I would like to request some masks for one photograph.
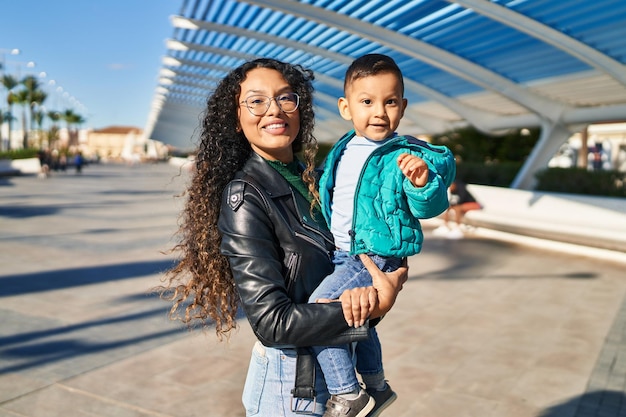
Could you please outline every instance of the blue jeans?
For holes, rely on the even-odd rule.
[[[293,398],[291,392],[295,384],[296,359],[297,355],[295,349],[281,349],[266,347],[257,341],[254,346],[242,395],[242,401],[245,408],[247,417],[300,417],[304,414],[315,417],[323,417],[326,402],[330,396],[327,391],[323,376],[318,367],[315,384],[316,394],[315,401],[311,401]],[[297,411],[293,408],[297,407]]]
[[[334,272],[326,277],[310,297],[309,302],[313,303],[317,299],[321,298],[336,299],[347,289],[370,286],[372,285],[372,277],[357,256],[350,255],[348,252],[336,250],[332,259],[335,266]],[[339,346],[317,346],[313,347],[324,376],[330,394],[341,394],[356,390],[359,386],[352,357],[350,345],[341,345]],[[368,375],[378,374],[383,372],[381,345],[375,328],[369,328],[369,339],[357,343],[354,351],[356,358],[356,370],[362,375]],[[402,262],[401,258],[386,258],[375,255],[369,256],[383,272],[388,272],[398,269]]]

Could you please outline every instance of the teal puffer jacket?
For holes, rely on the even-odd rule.
[[[374,253],[383,256],[405,257],[419,253],[423,242],[423,235],[419,219],[433,218],[448,209],[447,189],[454,180],[456,173],[455,159],[449,149],[444,146],[436,146],[410,136],[397,136],[374,151],[370,156],[361,172],[358,188],[355,193],[354,211],[351,235],[351,254]],[[327,156],[319,187],[322,211],[329,225],[330,223],[332,194],[334,189],[336,169],[344,148],[354,135],[355,131],[350,131],[335,144]],[[403,153],[413,154],[423,159],[429,167],[429,179],[427,184],[420,188],[413,186],[398,167],[396,158]]]

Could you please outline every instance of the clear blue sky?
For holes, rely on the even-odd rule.
[[[47,75],[42,84],[49,94],[45,104],[48,109],[52,107],[71,107],[88,121],[82,126],[98,129],[112,125],[123,125],[144,128],[161,67],[161,60],[166,51],[164,41],[174,33],[168,17],[178,14],[182,0],[0,0],[0,50],[21,49],[21,55],[11,55],[5,52],[6,72],[13,75],[40,74],[43,70]],[[56,88],[60,86],[86,108],[83,112],[70,104],[68,99],[57,98]],[[37,65],[30,70],[25,67],[30,60]],[[57,85],[51,86],[48,80],[54,80]]]

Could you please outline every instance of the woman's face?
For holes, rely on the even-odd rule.
[[[292,144],[300,130],[300,119],[299,110],[289,113],[283,112],[274,99],[270,100],[270,105],[266,113],[260,116],[253,115],[242,101],[257,95],[273,98],[286,93],[294,93],[292,88],[277,70],[266,68],[257,68],[248,72],[245,80],[240,84],[241,92],[238,98],[239,105],[238,109],[239,123],[242,130],[254,151],[264,158],[270,160],[277,160],[287,163],[293,160]]]

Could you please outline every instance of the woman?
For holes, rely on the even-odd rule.
[[[259,59],[244,64],[227,75],[209,98],[203,121],[195,172],[188,190],[180,229],[181,241],[176,247],[182,254],[180,261],[170,272],[169,286],[174,288],[172,313],[184,311],[183,322],[212,320],[220,340],[236,327],[236,312],[241,305],[259,342],[255,344],[244,390],[243,401],[248,416],[296,416],[298,410],[321,417],[328,395],[322,377],[315,378],[315,390],[299,383],[292,396],[296,378],[296,365],[298,348],[316,345],[335,345],[366,339],[369,321],[365,317],[379,317],[390,309],[407,275],[406,267],[389,276],[373,268],[378,277],[377,288],[359,288],[343,294],[340,303],[307,304],[308,297],[332,268],[330,253],[334,246],[330,235],[316,207],[318,200],[314,171],[314,157],[317,146],[312,133],[314,124],[312,73],[299,67],[268,59]],[[306,380],[308,374],[298,373],[298,381]],[[295,152],[301,152],[303,164],[296,159]]]

